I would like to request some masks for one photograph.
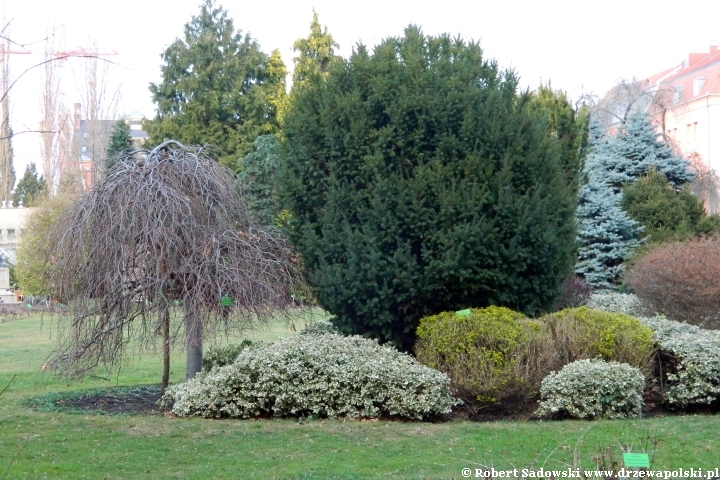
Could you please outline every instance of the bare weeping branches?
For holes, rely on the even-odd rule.
[[[74,376],[100,364],[109,367],[116,366],[131,338],[139,348],[157,345],[157,334],[169,328],[168,312],[174,304],[184,304],[185,316],[192,315],[204,336],[245,328],[291,306],[291,292],[304,289],[297,259],[280,235],[254,225],[234,187],[232,174],[212,160],[202,148],[189,148],[171,140],[150,151],[135,152],[122,158],[105,179],[73,204],[54,228],[48,241],[53,247],[50,257],[52,264],[51,287],[57,298],[69,304],[70,313],[62,324],[63,342],[53,365]],[[185,332],[186,342],[192,336],[178,323],[168,332],[166,341],[175,341]]]

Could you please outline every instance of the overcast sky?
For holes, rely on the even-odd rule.
[[[255,38],[266,53],[278,48],[288,68],[292,69],[292,43],[298,38],[308,36],[313,7],[340,46],[339,54],[347,57],[358,42],[371,46],[390,36],[398,36],[409,23],[416,23],[428,34],[448,33],[479,41],[487,57],[496,59],[503,67],[512,68],[519,74],[525,87],[535,88],[541,81],[551,81],[554,88],[564,90],[574,99],[587,92],[603,93],[620,78],[646,76],[677,64],[691,51],[707,51],[709,44],[720,44],[720,0],[687,0],[679,3],[641,0],[521,0],[447,0],[431,2],[417,1],[369,0],[354,2],[319,0],[298,0],[252,1],[226,0],[221,2],[235,22],[235,27]],[[183,27],[199,9],[200,0],[122,0],[118,1],[40,0],[17,0],[4,6],[6,20],[11,20],[10,35],[16,42],[29,43],[42,39],[47,25],[53,21],[58,27],[58,38],[64,42],[66,51],[88,46],[88,38],[94,38],[101,50],[115,50],[120,54],[106,57],[116,64],[110,69],[113,81],[122,85],[121,112],[140,111],[150,118],[155,114],[147,84],[159,81],[162,50],[183,34]],[[39,76],[30,71],[10,90],[14,132],[35,128],[39,119]],[[31,133],[19,135],[14,139],[17,176],[22,176],[26,162],[39,162],[39,136]],[[42,60],[43,44],[28,45],[33,54],[11,56],[12,76],[16,77],[25,69]],[[65,79],[65,102],[79,101],[71,64],[62,68]]]

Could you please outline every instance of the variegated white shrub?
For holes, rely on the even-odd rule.
[[[711,404],[720,398],[720,331],[703,329],[697,326],[665,319],[659,316],[652,318],[640,318],[642,322],[651,328],[658,343],[667,375],[667,382],[665,386],[665,401],[675,407],[682,408],[699,404]]]
[[[357,336],[349,337],[332,334],[319,335],[303,335],[243,350],[232,364],[199,374],[193,379],[169,388],[161,401],[166,405],[174,402],[172,411],[179,416],[226,417],[246,418],[267,414],[275,416],[374,417],[387,415],[416,419],[447,413],[459,402],[451,396],[449,379],[446,375],[418,363],[410,356],[371,340]]]
[[[648,314],[648,309],[644,306],[642,302],[636,295],[609,291],[599,291],[592,294],[585,305],[591,309],[609,312],[617,312],[636,317]]]
[[[328,321],[318,321],[307,325],[303,330],[299,331],[300,335],[312,335],[335,334],[339,334],[339,331],[335,325]]]
[[[550,418],[567,415],[574,418],[586,419],[607,418],[611,419],[637,417],[641,415],[643,404],[642,394],[644,389],[645,380],[640,370],[627,364],[593,359],[588,359],[569,363],[559,372],[552,372],[543,380],[540,392],[541,400],[539,408],[534,415],[541,418]]]

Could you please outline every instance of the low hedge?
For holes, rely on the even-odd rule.
[[[656,344],[652,330],[633,317],[620,313],[595,310],[585,307],[564,310],[545,316],[539,320],[546,326],[558,353],[560,366],[582,359],[599,358],[604,360],[625,363],[641,369],[646,376],[652,373],[652,361],[656,351]]]
[[[642,396],[646,380],[640,370],[627,364],[615,362],[607,362],[596,359],[586,359],[567,364],[558,372],[552,372],[542,381],[540,408],[534,413],[537,418],[555,418],[567,416],[574,418],[587,419],[609,418],[614,419],[639,417],[642,413],[643,401]]]
[[[421,318],[417,331],[416,356],[420,362],[448,374],[451,379],[454,393],[471,404],[494,404],[521,398],[532,398],[537,394],[542,378],[551,370],[553,359],[547,357],[552,348],[543,344],[541,324],[507,308],[491,306],[486,308],[469,310],[466,315],[450,312]]]
[[[641,320],[653,330],[655,338],[659,344],[659,365],[660,387],[666,403],[673,408],[683,409],[703,405],[720,405],[720,335],[720,331],[704,329],[696,326],[674,321],[659,316],[654,318],[645,318]]]
[[[448,413],[459,402],[452,397],[448,377],[440,372],[419,364],[410,356],[366,338],[325,334],[321,335],[302,335],[243,349],[232,364],[199,373],[194,379],[168,388],[162,400],[165,405],[173,404],[172,411],[179,416],[224,417],[248,418],[269,414],[274,416],[363,417],[393,416],[412,419],[420,419]]]

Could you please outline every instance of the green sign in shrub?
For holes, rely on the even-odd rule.
[[[543,360],[547,358],[542,353],[529,361],[531,352],[536,353],[541,331],[539,322],[528,319],[522,314],[506,308],[493,306],[481,309],[470,309],[467,315],[459,315],[455,312],[447,312],[422,318],[417,331],[418,340],[415,350],[418,361],[448,374],[451,378],[454,391],[462,398],[482,404],[492,404],[518,395],[522,396],[533,395],[533,387],[538,387],[541,380],[549,370],[549,365],[543,365]],[[538,364],[542,373],[536,376]]]

